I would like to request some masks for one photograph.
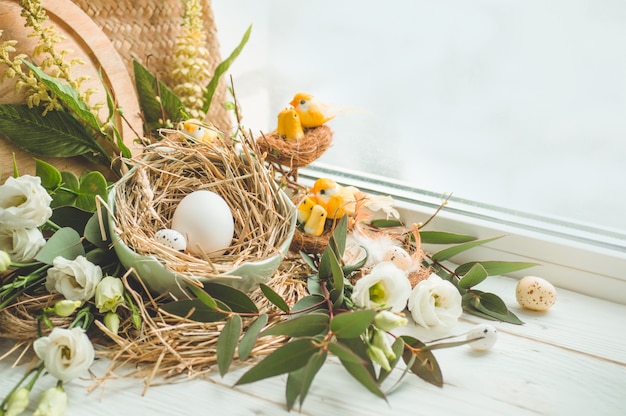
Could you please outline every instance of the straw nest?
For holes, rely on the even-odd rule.
[[[278,247],[288,238],[292,215],[295,215],[293,205],[280,196],[280,190],[263,165],[263,161],[257,157],[258,151],[247,144],[242,154],[237,154],[232,146],[221,143],[211,144],[182,143],[174,133],[156,145],[149,147],[143,158],[133,161],[134,169],[116,184],[115,211],[116,223],[121,240],[139,255],[153,255],[167,268],[174,272],[211,277],[224,273],[246,262],[262,260],[280,253]],[[187,194],[198,190],[209,190],[218,194],[226,201],[234,217],[235,229],[232,244],[223,255],[200,258],[188,253],[182,253],[155,242],[155,234],[158,230],[171,227],[171,219],[178,204]]]
[[[305,137],[297,141],[288,141],[284,139],[275,131],[257,138],[257,144],[261,151],[266,154],[265,159],[271,163],[277,163],[292,170],[306,166],[316,160],[331,146],[333,135],[332,130],[326,125],[321,126],[307,129],[305,129]]]

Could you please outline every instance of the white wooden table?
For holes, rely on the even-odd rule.
[[[515,279],[501,277],[492,277],[480,284],[479,289],[496,292],[526,324],[522,326],[493,322],[499,332],[498,342],[490,352],[479,353],[466,346],[434,351],[444,375],[445,387],[437,388],[412,375],[407,376],[398,388],[389,395],[387,401],[374,397],[349,376],[338,361],[331,359],[317,376],[301,411],[305,415],[482,415],[626,415],[626,305],[620,305],[564,290],[559,290],[557,303],[548,313],[537,313],[521,310],[515,302],[514,293]],[[207,378],[151,387],[143,396],[144,387],[140,379],[112,379],[89,394],[86,389],[94,383],[91,379],[75,380],[65,386],[70,400],[67,415],[109,416],[121,414],[152,415],[218,414],[225,415],[288,415],[284,402],[285,377],[281,376],[240,387],[232,387],[245,369],[241,367],[222,378],[217,373]],[[0,361],[0,396],[4,396],[23,373],[24,367],[11,368],[11,360]],[[482,319],[464,315],[454,333],[463,333],[477,323],[485,323]],[[33,396],[54,384],[52,377],[43,377],[35,387]],[[425,340],[432,335],[415,328],[405,328],[404,332]],[[107,367],[106,361],[99,360],[92,368],[96,375],[102,375]],[[11,344],[3,341],[0,345],[3,352]],[[29,411],[35,409],[32,402]]]

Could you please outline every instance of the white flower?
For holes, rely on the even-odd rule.
[[[36,176],[24,175],[17,178],[11,177],[7,178],[4,184],[0,186],[0,229],[11,229],[34,228],[41,226],[49,219],[52,214],[50,206],[52,199],[45,189],[41,185],[41,179]]]
[[[27,408],[29,401],[29,396],[30,392],[27,387],[22,387],[12,393],[8,399],[7,406],[4,416],[16,416],[20,414]]]
[[[124,287],[121,279],[113,276],[105,276],[96,288],[95,295],[96,306],[101,313],[112,311],[115,312],[118,306],[124,304],[124,299],[123,295],[124,291]]]
[[[409,297],[408,303],[408,307],[415,322],[420,325],[426,328],[441,326],[442,327],[453,327],[462,313],[462,298],[459,292],[451,282],[444,280],[433,273],[429,278],[418,283],[413,289]]]
[[[94,358],[94,347],[82,328],[77,327],[70,329],[55,327],[49,335],[45,337],[41,337],[34,341],[33,347],[37,355],[44,363],[46,369],[51,375],[64,382],[70,381],[84,373],[92,365]]]
[[[51,293],[61,293],[66,299],[70,300],[85,301],[90,299],[94,296],[96,288],[102,277],[102,272],[100,267],[92,263],[82,256],[78,256],[75,260],[69,260],[59,256],[53,260],[53,267],[48,269],[45,287]]]
[[[60,387],[53,387],[43,392],[40,398],[37,408],[33,414],[33,416],[62,416],[67,408],[67,393]]]
[[[38,228],[24,228],[20,229],[0,229],[0,250],[5,250],[10,255],[14,262],[19,263],[30,261],[35,257],[46,242],[41,232]]]
[[[381,262],[371,269],[369,274],[363,277],[356,282],[352,296],[352,301],[359,307],[372,309],[381,308],[387,308],[394,312],[400,312],[405,308],[409,294],[411,290],[411,286],[404,272],[392,263],[388,262]]]

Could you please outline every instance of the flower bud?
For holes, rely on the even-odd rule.
[[[380,349],[385,354],[386,358],[395,360],[396,356],[393,350],[389,341],[389,335],[383,331],[374,329],[372,340],[372,345]]]
[[[369,357],[372,361],[378,363],[385,371],[390,371],[391,369],[389,362],[385,354],[381,349],[377,347],[372,345],[368,345],[366,352]]]
[[[0,272],[4,272],[5,271],[10,267],[11,263],[11,258],[7,252],[3,250],[0,250]]]
[[[64,299],[55,303],[53,311],[56,315],[60,317],[67,317],[73,314],[76,310],[76,309],[80,307],[82,303],[81,301],[73,301]]]
[[[109,312],[105,314],[104,318],[104,322],[105,326],[114,334],[117,335],[119,330],[120,322],[120,318],[118,314],[113,312]]]
[[[96,306],[101,313],[108,312],[115,312],[118,306],[124,304],[124,288],[121,279],[113,276],[105,276],[98,284],[95,291],[95,296]]]
[[[385,310],[377,313],[374,319],[374,325],[379,329],[385,331],[389,331],[397,327],[403,326],[407,324],[408,320],[404,316]]]
[[[29,401],[29,391],[26,387],[22,387],[12,393],[8,400],[6,410],[4,414],[6,416],[16,416],[20,414],[27,408]]]
[[[62,387],[53,387],[43,392],[40,398],[37,408],[33,414],[33,416],[62,416],[67,408],[67,395]]]

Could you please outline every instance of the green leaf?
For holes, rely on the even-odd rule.
[[[377,219],[371,221],[370,224],[375,227],[380,228],[385,228],[400,227],[405,225],[400,221],[398,220],[388,219]]]
[[[317,295],[324,296],[324,291],[321,284],[319,279],[319,275],[311,275],[307,280],[307,286],[308,292],[312,295]]]
[[[300,253],[301,257],[303,260],[313,271],[317,271],[317,268],[314,262],[312,257],[303,251],[298,252]]]
[[[424,244],[457,244],[464,243],[476,240],[476,237],[469,235],[459,234],[447,232],[435,231],[419,231],[421,242]]]
[[[212,297],[204,290],[192,284],[187,284],[188,287],[199,300],[209,308],[214,310],[218,310],[218,305],[213,297]]]
[[[80,235],[73,229],[69,227],[63,227],[58,230],[50,237],[46,243],[36,256],[36,260],[47,264],[52,265],[54,258],[61,256],[67,259],[72,260],[81,255],[85,256],[85,254]]]
[[[65,171],[61,172],[62,180],[61,187],[56,190],[52,196],[53,200],[50,207],[55,208],[69,206],[73,206],[78,198],[79,190],[80,186],[78,177],[74,173]]]
[[[376,314],[376,310],[358,310],[339,314],[334,316],[330,323],[330,330],[339,338],[354,338],[358,337],[366,331],[371,325]]]
[[[36,155],[58,157],[71,157],[97,151],[92,138],[87,132],[69,113],[62,111],[52,111],[43,116],[40,108],[29,109],[27,105],[15,104],[0,104],[0,133],[18,146]]]
[[[252,28],[251,24],[244,34],[239,44],[238,45],[225,60],[218,65],[215,70],[212,78],[206,87],[203,96],[203,107],[202,109],[204,113],[208,113],[216,90],[219,84],[220,79],[223,75],[230,67],[242,51],[250,36]]]
[[[322,349],[311,356],[311,357],[305,366],[297,370],[290,372],[287,379],[286,390],[287,406],[288,410],[292,409],[298,397],[300,398],[299,403],[301,407],[307,395],[313,380],[315,376],[319,371],[325,362],[328,353]]]
[[[490,319],[497,320],[520,325],[524,323],[514,313],[509,310],[504,302],[496,294],[473,290],[463,295],[463,305],[467,312]]]
[[[295,303],[291,310],[291,316],[298,316],[298,312],[309,313],[315,310],[321,309],[326,307],[326,303],[324,297],[320,295],[314,294],[302,298]]]
[[[162,310],[173,315],[186,318],[197,322],[204,322],[206,323],[220,321],[224,319],[228,315],[224,313],[216,311],[215,308],[211,308],[209,307],[199,299],[186,299],[184,300],[176,301],[167,303],[160,306]]]
[[[111,239],[107,225],[106,213],[102,212],[103,219],[102,217],[103,225],[102,223],[105,232],[103,241],[103,237],[102,232],[100,225],[100,221],[98,212],[96,212],[91,215],[86,224],[83,234],[86,240],[98,247],[105,249],[108,248],[111,243]]]
[[[343,216],[339,221],[329,241],[329,245],[333,250],[337,258],[340,259],[342,258],[345,250],[347,235],[347,216]]]
[[[262,283],[259,285],[262,292],[268,300],[278,308],[284,312],[288,313],[290,309],[288,305],[283,298],[268,286]]]
[[[87,223],[92,215],[92,213],[70,206],[61,207],[53,209],[53,213],[50,219],[52,222],[60,227],[69,227],[76,231],[79,235],[83,235]]]
[[[66,108],[72,112],[81,120],[95,131],[99,132],[101,127],[100,123],[87,104],[79,96],[78,91],[68,84],[58,79],[47,74],[41,69],[35,65],[25,60],[22,61],[45,86],[51,91],[62,101]]]
[[[432,352],[427,349],[423,349],[427,346],[422,342],[410,336],[403,336],[401,337],[407,345],[413,348],[413,349],[405,347],[402,356],[405,363],[409,365],[412,372],[424,380],[436,386],[441,387],[443,386],[443,377],[439,366]]]
[[[479,263],[475,263],[459,281],[457,285],[463,289],[468,289],[476,285],[485,280],[488,276],[488,274],[484,267]]]
[[[135,60],[133,61],[135,80],[140,106],[144,118],[147,131],[151,131],[163,126],[163,121],[168,119],[174,122],[181,120],[184,106],[181,100],[162,82],[156,79],[145,67]]]
[[[340,361],[344,367],[358,382],[375,395],[382,398],[386,399],[385,395],[381,389],[379,385],[372,374],[368,369],[367,365],[362,363],[357,363],[350,361],[345,361],[340,359]]]
[[[453,246],[440,251],[436,253],[431,256],[432,260],[440,262],[449,259],[454,256],[472,248],[482,245],[501,238],[501,236],[490,238],[489,239],[477,240]]]
[[[39,159],[35,159],[36,167],[36,175],[41,178],[41,185],[48,190],[55,190],[61,185],[62,181],[61,172],[52,165],[44,161]]]
[[[346,362],[351,362],[357,364],[365,364],[365,360],[345,345],[339,342],[332,342],[328,344],[328,350],[340,359]]]
[[[294,337],[298,337],[307,336],[312,337],[325,332],[328,330],[330,317],[326,314],[320,313],[309,313],[311,314],[302,315],[298,317],[281,322],[263,331],[260,336],[279,335]]]
[[[203,286],[206,292],[210,294],[213,298],[221,300],[224,303],[229,306],[232,311],[240,313],[258,313],[258,309],[256,305],[244,292],[226,284],[210,282],[205,282]]]
[[[265,314],[261,314],[252,322],[246,331],[239,344],[238,351],[239,360],[242,361],[246,360],[251,352],[258,338],[259,332],[266,326],[269,317]]]
[[[98,171],[85,172],[80,178],[78,194],[75,203],[77,207],[86,211],[93,212],[96,210],[96,196],[100,196],[103,200],[107,201],[107,183],[105,177]]]
[[[242,320],[239,315],[233,314],[226,322],[218,338],[216,350],[218,368],[221,376],[223,377],[227,372],[232,362],[242,330]]]
[[[242,385],[278,375],[294,371],[306,365],[311,357],[321,349],[315,344],[311,338],[300,338],[292,341],[282,346],[263,359],[263,360],[249,370],[236,382],[236,385]]]
[[[477,263],[480,263],[487,272],[489,276],[505,275],[509,273],[540,265],[538,263],[526,262],[493,261],[483,261],[479,262],[469,262],[461,265],[456,268],[455,273],[463,275]]]

